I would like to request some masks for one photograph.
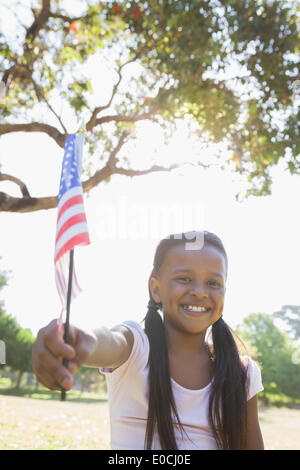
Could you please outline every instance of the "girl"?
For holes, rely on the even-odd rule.
[[[205,231],[171,235],[160,241],[155,254],[153,268],[149,278],[149,295],[148,312],[144,319],[145,329],[137,322],[127,321],[111,329],[102,327],[93,332],[86,332],[74,326],[70,327],[70,345],[64,344],[59,334],[57,320],[40,330],[33,348],[33,367],[38,380],[50,389],[72,388],[72,375],[82,364],[99,368],[106,376],[108,388],[111,430],[111,449],[166,449],[170,450],[195,449],[264,449],[258,420],[257,393],[263,390],[259,368],[251,358],[239,354],[233,332],[222,318],[228,266],[227,256],[221,240],[212,233]],[[199,236],[204,235],[204,243],[201,249],[187,249],[186,239],[191,240],[191,235],[199,241]],[[207,344],[207,333],[211,326],[212,344]],[[62,356],[69,360],[68,369],[62,365]]]

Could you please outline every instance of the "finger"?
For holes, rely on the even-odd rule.
[[[70,362],[77,364],[77,368],[81,367],[86,361],[87,357],[93,352],[97,343],[95,337],[79,330],[77,333],[76,339],[75,348],[76,353],[74,357]]]
[[[45,379],[49,385],[53,386],[58,383],[60,387],[69,388],[73,380],[72,375],[67,368],[63,366],[62,362],[62,358],[56,358],[52,356],[46,348],[40,350],[38,354],[35,362],[34,369],[35,373],[39,374],[39,377],[43,378],[45,375]],[[48,378],[51,377],[51,379]]]
[[[61,337],[59,331],[59,326],[57,323],[51,322],[48,329],[43,332],[42,340],[47,349],[56,357],[60,356],[64,357],[69,360],[75,356],[75,352],[74,348],[70,345],[65,343]]]
[[[40,383],[45,387],[51,390],[57,390],[61,389],[61,388],[60,384],[59,384],[53,380],[53,378],[51,375],[44,371],[42,376],[36,371],[35,370],[35,375],[39,383]]]
[[[42,385],[51,390],[60,390],[63,388],[67,391],[71,389],[73,384],[73,381],[68,379],[64,381],[63,380],[63,385],[56,381],[55,381],[51,375],[44,371],[43,372],[41,376],[38,372],[35,372],[36,377],[37,379]]]
[[[49,374],[45,372],[43,372],[43,376],[40,376],[36,371],[36,376],[38,380],[42,385],[51,390],[60,390],[64,387],[68,392],[72,387],[73,382],[69,380],[64,382],[64,386],[63,386],[56,381],[54,381],[52,376]]]
[[[69,362],[67,367],[71,374],[74,374],[79,368],[78,364],[76,362],[72,361]]]

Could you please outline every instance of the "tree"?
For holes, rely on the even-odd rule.
[[[0,271],[0,291],[7,285],[9,273],[8,271]],[[4,306],[4,303],[0,298],[0,316],[5,314]],[[0,261],[2,259],[1,255],[0,257]]]
[[[300,364],[293,361],[293,355],[296,350],[296,346],[287,335],[276,327],[273,316],[261,313],[247,315],[238,329],[239,334],[247,340],[256,348],[257,352],[255,358],[261,366],[262,378],[263,384],[266,392],[281,392],[292,398],[299,398],[300,390]]]
[[[11,368],[18,371],[18,376],[16,385],[16,389],[19,389],[24,372],[32,372],[32,346],[34,342],[34,339],[30,329],[24,329],[20,328],[15,340],[13,353],[14,353],[13,361],[11,363]]]
[[[16,388],[18,389],[20,385],[23,373],[32,371],[32,346],[34,339],[30,330],[21,328],[21,327],[13,316],[6,313],[4,306],[4,302],[0,300],[0,340],[4,341],[5,347],[5,366],[9,366],[14,370],[19,372],[16,384]],[[0,291],[7,285],[8,279],[8,271],[0,271]]]
[[[288,305],[283,305],[280,311],[274,312],[274,316],[281,319],[282,320],[288,325],[289,329],[288,333],[295,339],[298,340],[300,339],[300,306]]]
[[[0,338],[5,342],[6,352],[6,365],[19,372],[16,384],[16,389],[19,388],[24,372],[32,372],[32,346],[34,339],[30,330],[21,328],[14,317],[12,315],[4,314],[0,316]]]
[[[103,374],[100,374],[98,369],[90,367],[84,366],[82,366],[76,373],[77,376],[79,376],[81,384],[81,395],[85,391],[90,391],[91,386],[92,387],[98,392],[99,392],[100,386],[104,384],[105,380]]]
[[[6,92],[0,108],[0,135],[18,132],[41,132],[46,134],[62,148],[70,131],[58,109],[60,105],[71,110],[85,129],[89,150],[89,158],[85,161],[83,189],[89,191],[115,174],[138,176],[157,171],[169,171],[178,165],[167,168],[157,165],[141,170],[132,169],[126,154],[130,149],[140,122],[147,120],[165,129],[166,135],[172,135],[178,121],[185,120],[201,144],[224,142],[229,152],[224,162],[224,149],[219,153],[221,168],[228,166],[247,177],[250,185],[245,196],[271,194],[270,168],[283,158],[290,172],[299,174],[299,111],[295,103],[294,85],[299,77],[299,16],[292,2],[241,0],[182,0],[174,2],[169,0],[128,1],[118,2],[89,0],[82,3],[82,13],[74,17],[63,0],[39,0],[39,8],[31,8],[32,22],[20,29],[12,43],[0,33],[0,74]],[[116,79],[107,103],[94,103],[91,82],[84,74],[81,66],[95,53],[114,62]],[[0,175],[0,180],[13,182],[19,187],[22,197],[15,197],[0,191],[0,207],[2,211],[27,212],[56,207],[57,196],[34,197],[24,181],[3,171]],[[43,104],[48,113],[46,122],[37,121],[35,103]],[[124,69],[136,65],[124,90]],[[232,63],[238,64],[239,71],[228,76],[229,68]],[[198,162],[198,166],[208,167],[202,162]]]

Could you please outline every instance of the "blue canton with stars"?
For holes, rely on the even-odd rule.
[[[76,153],[75,143],[76,135],[72,133],[66,140],[64,148],[64,154],[60,184],[58,199],[58,203],[64,194],[69,190],[77,186],[81,186],[81,184],[78,169],[78,165]]]

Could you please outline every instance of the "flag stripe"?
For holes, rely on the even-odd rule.
[[[74,282],[75,286],[79,293],[82,291],[81,287],[79,285],[75,271],[74,269]]]
[[[78,233],[72,237],[65,243],[63,244],[61,248],[57,253],[55,257],[55,263],[59,258],[59,257],[66,253],[67,251],[72,249],[74,246],[78,245],[87,244],[86,242],[87,238],[87,234],[85,233]],[[68,230],[73,230],[74,226],[72,228]],[[83,225],[81,224],[76,224],[79,225]]]
[[[56,235],[59,232],[62,226],[68,219],[76,215],[77,214],[83,213],[84,215],[84,205],[82,204],[75,204],[75,205],[66,210],[61,216],[57,223],[57,230]]]
[[[86,224],[86,217],[84,213],[78,213],[72,217],[68,218],[65,223],[61,226],[56,238],[56,243],[57,243],[59,239],[64,233],[65,232],[74,225],[75,225],[81,222],[85,222]]]
[[[63,275],[61,273],[57,272],[57,278],[56,276],[58,291],[62,302],[65,299],[67,295],[67,286],[63,287],[63,284],[65,284]],[[81,291],[81,289],[79,285],[75,281],[76,277],[74,272],[73,270],[72,290],[72,294],[71,292],[72,297],[76,297]]]
[[[63,275],[62,275],[56,267],[56,273],[55,279],[56,277],[56,283],[59,295],[61,299],[62,303],[64,303],[65,294],[64,279]]]
[[[66,299],[68,286],[67,285],[66,280],[63,275],[63,271],[67,271],[67,267],[69,266],[70,252],[67,252],[64,256],[63,255],[56,264],[56,278],[57,286],[61,299]],[[74,267],[73,268],[72,291],[72,296],[75,296],[82,291],[78,283]]]
[[[63,205],[59,210],[58,216],[57,220],[59,221],[63,213],[69,208],[75,205],[76,204],[81,204],[83,203],[83,199],[82,195],[79,195],[75,196],[66,201]]]
[[[58,213],[60,209],[67,200],[77,195],[82,195],[82,190],[81,186],[75,186],[72,188],[67,190],[59,200],[58,205]]]
[[[56,245],[55,254],[55,261],[57,258],[58,254],[65,243],[67,243],[69,239],[73,238],[76,235],[82,232],[88,235],[87,232],[87,225],[84,221],[79,223],[75,224],[69,228],[65,231],[64,232],[57,241]]]

